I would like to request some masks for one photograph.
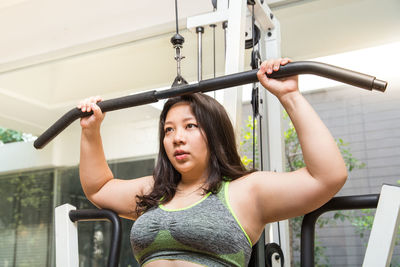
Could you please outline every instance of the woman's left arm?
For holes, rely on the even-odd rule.
[[[298,90],[298,77],[294,76],[281,79],[270,79],[265,75],[279,70],[280,65],[286,65],[291,60],[287,59],[270,60],[263,63],[257,75],[260,82],[269,91],[277,97],[287,112],[296,130],[301,147],[306,167],[297,171],[288,173],[279,173],[259,172],[254,174],[254,180],[256,195],[256,202],[262,210],[263,216],[262,220],[266,222],[288,218],[312,211],[325,203],[336,194],[345,183],[347,176],[347,170],[343,159],[335,141],[327,128],[311,106]],[[271,203],[275,203],[276,207],[271,208]],[[277,198],[271,201],[271,196]]]

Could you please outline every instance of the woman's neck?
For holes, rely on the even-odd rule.
[[[181,180],[178,185],[177,187],[177,191],[184,192],[194,192],[199,190],[205,186],[208,176],[209,175],[202,174],[204,175],[195,176],[191,176],[182,174],[181,176]]]

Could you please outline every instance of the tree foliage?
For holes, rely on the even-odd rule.
[[[284,114],[284,119],[288,121],[288,126],[284,134],[286,167],[286,171],[294,171],[305,166],[302,153],[301,148],[296,131],[286,112]],[[344,222],[345,220],[354,221],[353,225],[358,226],[359,232],[365,233],[363,229],[359,227],[362,225],[369,225],[368,217],[359,216],[355,216],[354,212],[349,212],[335,211],[332,217],[320,217],[316,223],[316,227],[321,228],[327,225],[335,225],[337,220],[338,221]],[[253,162],[252,156],[250,154],[253,149],[253,120],[252,116],[249,116],[245,126],[242,130],[242,136],[240,144],[240,150],[242,157],[242,163],[246,166]],[[336,142],[340,150],[349,172],[355,169],[365,168],[365,164],[353,156],[348,143],[339,138]],[[301,223],[304,216],[300,216],[289,220],[292,238],[291,239],[293,251],[300,251],[300,241]],[[326,249],[321,244],[316,235],[315,246],[315,266],[320,267],[325,267],[330,266],[329,259],[325,253]],[[255,142],[255,148],[256,160],[258,157],[258,141],[256,137],[254,138]],[[299,267],[299,261],[293,264]],[[255,119],[255,127],[257,127],[257,122]],[[256,163],[256,168],[259,166]],[[353,217],[358,219],[353,219]]]
[[[286,171],[294,171],[305,166],[300,145],[296,131],[291,121],[289,121],[287,130],[284,132],[285,142]],[[340,150],[349,172],[353,170],[365,167],[365,163],[361,162],[352,155],[348,144],[339,138],[336,142]],[[300,250],[300,244],[299,242],[301,230],[301,224],[304,216],[298,216],[300,217],[293,218],[289,220],[292,236],[291,242],[293,250],[298,251]],[[351,216],[340,211],[335,211],[332,217],[320,217],[316,223],[316,227],[321,228],[327,225],[335,225],[337,220],[343,221]],[[328,258],[325,253],[325,248],[321,246],[321,245],[316,234],[315,247],[315,265],[318,267],[330,266]],[[287,113],[284,113],[284,119],[289,120]],[[298,261],[294,265],[299,266]]]
[[[6,128],[0,127],[0,144],[5,144],[14,142],[18,142],[25,141],[25,142],[30,141],[35,139],[36,137],[31,134],[23,133],[22,132]]]
[[[259,161],[256,159],[260,159],[259,158],[258,139],[257,135],[253,136],[253,132],[254,128],[257,128],[257,119],[256,121],[255,119],[253,123],[253,117],[249,115],[245,123],[245,127],[241,129],[241,139],[239,148],[239,152],[241,156],[241,160],[244,165],[248,168],[253,168],[253,145],[254,143],[255,151],[254,149],[255,157],[254,168],[258,169],[260,165]]]
[[[5,143],[3,144],[14,142],[23,141],[22,134],[23,133],[14,130],[0,127],[0,142]]]

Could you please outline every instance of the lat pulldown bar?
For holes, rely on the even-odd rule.
[[[103,101],[98,103],[101,110],[105,112],[127,108],[157,102],[158,100],[183,95],[199,92],[207,92],[257,82],[257,75],[258,69],[243,72],[200,81],[193,84],[187,84],[159,91],[154,90],[118,98]],[[309,61],[300,61],[298,62],[292,62],[280,67],[279,71],[273,73],[267,76],[271,78],[281,78],[301,74],[312,74],[341,82],[358,87],[370,90],[374,89],[379,91],[384,92],[388,82],[376,79],[376,77],[322,63]],[[82,117],[90,116],[93,112],[82,112],[79,108],[74,108],[65,114],[40,136],[34,141],[34,147],[38,149],[42,148],[75,120]]]

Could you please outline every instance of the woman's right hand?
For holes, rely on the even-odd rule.
[[[102,122],[105,116],[105,113],[103,113],[97,103],[102,101],[103,100],[100,96],[96,96],[94,97],[90,97],[83,100],[77,105],[77,108],[81,110],[83,112],[88,112],[93,111],[93,114],[90,116],[81,118],[80,123],[82,130],[99,130]]]
[[[292,61],[291,59],[287,58],[281,58],[277,59],[272,59],[265,61],[261,64],[260,68],[257,74],[258,79],[263,86],[265,88],[277,97],[281,102],[287,95],[291,95],[293,93],[299,93],[298,82],[298,76],[296,75],[288,77],[278,79],[274,79],[268,78],[266,74],[271,74],[279,70],[280,66],[283,66]]]

